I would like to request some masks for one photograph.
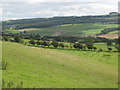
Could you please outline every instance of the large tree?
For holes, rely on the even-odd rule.
[[[57,41],[52,41],[51,45],[52,45],[56,48],[57,48],[59,44],[58,43]]]
[[[75,48],[79,50],[79,49],[83,49],[84,45],[83,47],[83,44],[79,43],[76,43],[72,46]]]

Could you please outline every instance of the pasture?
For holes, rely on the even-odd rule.
[[[13,82],[13,85],[10,87],[18,87],[35,88],[39,87],[40,88],[117,88],[118,86],[118,53],[116,52],[105,52],[88,51],[68,50],[58,49],[42,48],[27,46],[16,43],[7,42],[3,41],[3,45],[2,50],[3,48],[3,54],[2,59],[6,61],[8,64],[7,69],[2,71],[2,75],[5,82],[4,87],[8,87],[8,82]],[[105,44],[103,43],[98,43],[100,44],[94,44],[99,48],[106,48]],[[22,86],[21,84],[22,81]]]

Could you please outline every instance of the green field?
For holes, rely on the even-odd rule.
[[[113,34],[120,33],[120,30],[115,31],[109,32],[109,34]]]
[[[117,29],[118,25],[116,24],[66,24],[66,25],[52,26],[54,27],[44,28],[30,28],[26,29],[14,30],[9,30],[12,32],[17,33],[21,31],[28,31],[28,33],[36,33],[42,35],[55,35],[57,33],[62,33],[64,35],[80,35],[78,34],[86,35],[97,34],[101,32],[101,30],[105,29],[106,28],[111,28],[116,27]]]
[[[2,59],[8,62],[8,66],[7,70],[3,70],[2,74],[3,78],[6,82],[4,87],[7,87],[7,83],[11,81],[13,82],[13,86],[11,87],[16,87],[20,86],[20,82],[24,83],[23,84],[23,87],[31,88],[35,87],[44,88],[117,88],[118,86],[118,53],[116,52],[105,52],[85,51],[70,50],[52,49],[44,48],[32,47],[10,42],[3,42],[3,53]],[[104,49],[106,47],[103,42],[99,44],[94,44],[101,49],[101,45]],[[103,56],[105,55],[111,55],[109,56]]]

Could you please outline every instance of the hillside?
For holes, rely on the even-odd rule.
[[[3,21],[3,27],[4,31],[6,29],[16,29],[14,30],[29,28],[43,28],[50,27],[58,25],[71,24],[77,24],[90,23],[94,23],[98,24],[96,23],[109,24],[116,24],[120,23],[118,21],[119,14],[117,15],[109,15],[111,14],[107,15],[93,16],[73,16],[63,17],[65,16],[61,17],[58,17],[44,18],[26,19],[14,20],[7,21]]]
[[[119,14],[109,14],[107,15],[89,16],[72,16],[60,17],[42,18],[24,19],[17,20],[13,20],[3,21],[3,33],[7,32],[14,33],[21,33],[25,31],[27,31],[27,34],[37,34],[45,36],[57,36],[61,35],[68,36],[75,36],[94,35],[99,35],[111,33],[115,31],[115,32],[119,30],[120,30],[118,26],[119,24],[118,20]],[[117,32],[116,35],[117,37]]]
[[[63,52],[58,50],[52,49],[43,48],[31,47],[18,44],[17,43],[3,42],[3,57],[2,55],[3,60],[7,61],[8,65],[8,66],[7,70],[3,70],[3,79],[7,82],[11,81],[14,83],[12,87],[19,86],[20,82],[24,83],[23,84],[23,87],[27,87],[31,88],[33,87],[48,88],[70,88],[68,87],[75,88],[109,88],[113,88],[117,87],[118,80],[117,75],[118,75],[116,67],[117,67],[117,63],[114,68],[112,65],[111,67],[111,65],[98,62],[99,61],[89,60],[92,58],[85,58],[81,57],[79,53],[76,55],[73,51],[73,54],[67,53],[67,51]],[[5,88],[6,86],[7,83],[5,84]],[[100,54],[103,54],[101,53],[97,52]],[[111,55],[112,57],[112,53],[111,51]]]
[[[23,34],[25,30],[27,32],[25,33],[32,34],[30,33],[35,34],[37,34],[47,36],[45,35],[50,36],[48,35],[53,36],[57,36],[61,35],[66,36],[79,35],[77,36],[84,35],[93,35],[101,33],[102,30],[108,28],[116,28],[119,26],[116,24],[67,24],[65,25],[60,25],[47,28],[29,28],[17,30],[9,30],[10,32],[15,33],[23,32]]]

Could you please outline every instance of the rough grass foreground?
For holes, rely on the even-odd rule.
[[[2,71],[3,73],[3,78],[7,83],[4,84],[4,87],[8,87],[9,86],[8,82],[12,82],[12,86],[10,87],[17,87],[22,81],[22,87],[31,88],[37,87],[42,88],[114,88],[118,86],[118,75],[117,68],[112,67],[111,65],[98,62],[91,60],[86,56],[85,58],[78,56],[78,54],[76,54],[74,55],[66,52],[62,52],[58,50],[53,50],[41,48],[33,47],[26,46],[15,43],[7,42],[3,42],[3,54],[2,59],[6,61],[8,65],[7,69]]]

